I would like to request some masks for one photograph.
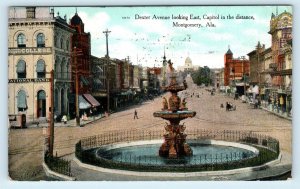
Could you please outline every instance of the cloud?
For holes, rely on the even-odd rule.
[[[110,20],[110,16],[107,13],[103,12],[99,12],[92,16],[88,16],[88,14],[84,12],[78,12],[78,14],[81,18],[83,23],[84,23],[85,28],[85,32],[90,32],[91,34],[91,40],[96,39],[100,37],[102,37],[103,33],[102,32],[107,29],[107,26]]]

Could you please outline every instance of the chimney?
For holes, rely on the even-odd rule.
[[[51,8],[50,11],[51,18],[54,18],[54,8]]]
[[[26,7],[26,18],[35,18],[35,11],[36,7]]]

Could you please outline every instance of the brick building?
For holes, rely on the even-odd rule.
[[[244,82],[249,75],[250,69],[250,65],[249,60],[245,59],[244,57],[234,58],[233,59],[233,54],[231,50],[230,51],[230,47],[224,56],[224,86],[234,86],[238,84],[239,83]]]

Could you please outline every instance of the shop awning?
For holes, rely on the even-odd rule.
[[[78,96],[79,104],[79,109],[86,109],[91,108],[91,105],[84,99],[82,95],[80,95]]]
[[[94,107],[100,106],[100,103],[90,94],[83,94],[84,98]]]

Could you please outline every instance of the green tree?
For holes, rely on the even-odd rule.
[[[205,84],[203,85],[207,86],[211,83],[210,72],[210,68],[207,66],[203,66],[205,67],[201,67],[196,71],[192,73],[192,78],[195,84],[200,85]]]

